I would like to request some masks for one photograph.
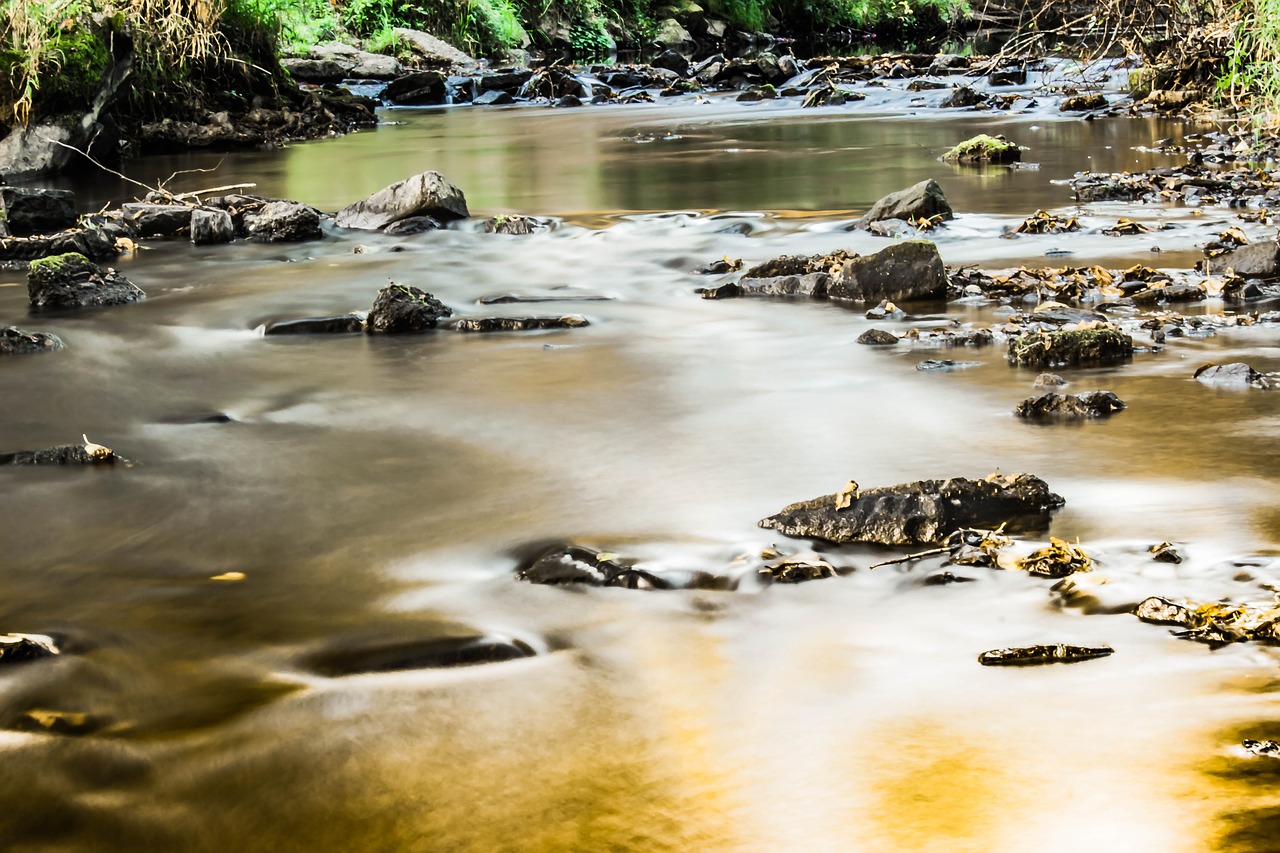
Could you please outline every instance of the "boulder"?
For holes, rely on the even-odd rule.
[[[28,332],[20,330],[15,327],[0,328],[0,356],[9,355],[24,355],[57,350],[63,347],[62,341],[56,336],[48,333],[38,332]]]
[[[1207,364],[1197,369],[1193,377],[1201,383],[1218,387],[1238,388],[1256,387],[1266,389],[1272,384],[1260,373],[1246,363],[1237,362],[1225,364]]]
[[[565,315],[557,317],[499,317],[463,318],[453,324],[454,329],[461,332],[495,332],[577,328],[589,325],[588,321],[580,315]]]
[[[502,90],[495,90],[487,91],[473,99],[471,103],[478,106],[490,106],[507,105],[515,103],[512,95]]]
[[[534,78],[534,72],[526,68],[504,68],[485,73],[475,79],[475,87],[480,92],[501,91],[513,95],[517,93]]]
[[[446,79],[440,71],[422,71],[409,74],[392,81],[381,92],[381,98],[389,103],[400,105],[437,105],[446,103],[447,99]]]
[[[349,78],[365,80],[392,80],[404,74],[404,67],[395,57],[361,51],[355,57],[355,62],[348,72]]]
[[[28,293],[32,308],[71,308],[120,305],[140,301],[146,294],[112,269],[99,267],[83,255],[75,253],[67,253],[31,262],[28,274]]]
[[[680,50],[691,51],[695,49],[696,45],[690,33],[673,18],[666,18],[658,23],[653,39],[654,43],[662,47]]]
[[[394,283],[380,290],[367,317],[366,330],[371,333],[400,333],[417,332],[436,327],[439,321],[452,315],[452,310],[440,302],[433,296],[418,288]]]
[[[953,212],[939,184],[932,178],[907,188],[888,195],[877,201],[868,212],[858,220],[854,227],[865,229],[873,222],[892,219],[906,220],[913,219],[925,219],[941,216],[943,220],[950,220],[954,218]]]
[[[669,70],[682,77],[688,77],[690,73],[690,63],[686,57],[674,49],[667,49],[649,62],[652,67]]]
[[[1110,391],[1092,391],[1071,395],[1049,393],[1026,399],[1015,408],[1014,413],[1022,418],[1048,418],[1052,417],[1073,418],[1104,417],[1125,408],[1126,404]]]
[[[0,238],[0,261],[28,261],[71,252],[81,254],[96,260],[113,257],[119,254],[115,234],[107,227],[81,227],[49,235]]]
[[[986,97],[982,94],[967,86],[959,86],[954,89],[948,97],[944,99],[940,105],[943,108],[965,108],[980,105],[986,103]]]
[[[1240,277],[1266,279],[1280,277],[1280,241],[1272,240],[1244,245],[1205,262],[1211,266],[1211,271],[1218,272],[1230,269]]]
[[[1016,162],[1021,159],[1021,150],[1018,145],[1010,142],[1001,135],[993,136],[982,134],[963,141],[944,154],[942,158],[944,162],[963,164],[979,163],[1000,165]]]
[[[857,339],[857,343],[865,345],[876,345],[880,346],[889,345],[895,345],[899,342],[899,338],[891,332],[876,328],[872,328],[860,335]]]
[[[365,317],[357,312],[338,316],[277,321],[267,323],[262,333],[266,336],[360,333],[365,329]]]
[[[219,209],[196,209],[191,212],[190,224],[191,242],[197,245],[221,244],[231,242],[236,234],[233,218],[227,211]]]
[[[978,659],[980,664],[987,666],[1019,666],[1040,665],[1056,663],[1069,663],[1109,656],[1115,652],[1108,646],[1089,647],[1061,644],[1045,644],[1032,646],[1000,649],[983,652]]]
[[[74,227],[77,221],[74,198],[72,191],[4,186],[0,188],[0,236],[27,236],[51,233]]]
[[[834,299],[845,299],[876,303],[885,300],[898,303],[914,300],[944,298],[948,282],[946,271],[936,245],[926,240],[906,240],[889,246],[871,255],[856,257],[845,262],[840,276],[833,281],[828,289],[828,296]]]
[[[53,638],[45,635],[18,633],[0,634],[0,664],[22,663],[58,655],[62,653]]]
[[[1067,112],[1079,112],[1105,109],[1109,104],[1107,98],[1102,93],[1089,93],[1071,96],[1064,99],[1060,106],[1060,111]]]
[[[349,72],[352,66],[351,62],[342,62],[332,59],[290,58],[283,58],[280,65],[297,81],[315,83],[337,83],[347,78]]]
[[[245,215],[244,221],[249,239],[258,242],[298,242],[318,239],[322,237],[319,212],[307,205],[288,201],[274,201],[264,205],[256,211]]]
[[[428,215],[442,221],[466,218],[469,214],[463,193],[443,178],[439,172],[431,171],[418,174],[384,188],[364,199],[347,206],[336,214],[335,221],[339,227],[366,230],[379,230],[394,222],[414,216]]]
[[[185,205],[173,204],[127,203],[120,206],[124,222],[136,236],[144,238],[171,237],[189,232],[193,207]]]
[[[429,67],[445,68],[460,67],[474,67],[479,64],[477,60],[426,32],[407,28],[393,28],[394,35],[409,46],[412,51]]]
[[[993,87],[1000,87],[1020,85],[1025,85],[1027,82],[1027,71],[1023,68],[1008,68],[992,71],[988,76],[988,84]]]
[[[1009,340],[1007,357],[1011,364],[1042,368],[1062,366],[1078,366],[1121,361],[1131,358],[1134,350],[1131,336],[1111,328],[1033,333]]]
[[[1034,529],[1046,526],[1050,512],[1064,505],[1065,500],[1050,491],[1045,481],[1025,473],[1007,477],[995,474],[983,480],[960,478],[920,481],[859,491],[853,483],[853,489],[794,504],[759,522],[761,527],[775,529],[786,535],[812,538],[835,543],[868,542],[889,545],[933,544],[942,540],[953,531],[967,527],[994,528],[1002,524],[1022,529]]]

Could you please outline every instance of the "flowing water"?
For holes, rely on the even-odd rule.
[[[401,239],[332,230],[316,244],[205,247],[158,241],[114,264],[149,295],[134,307],[27,317],[23,274],[0,275],[0,322],[58,333],[68,346],[56,355],[0,361],[0,449],[37,448],[90,437],[137,463],[109,470],[0,469],[0,628],[64,636],[68,654],[0,674],[0,710],[88,712],[106,726],[91,736],[1,733],[0,846],[6,850],[348,850],[1275,851],[1280,762],[1244,756],[1242,737],[1275,737],[1276,654],[1248,643],[1212,651],[1121,612],[1145,594],[1264,600],[1280,574],[1278,394],[1210,390],[1190,378],[1201,362],[1247,360],[1262,371],[1280,369],[1273,327],[1178,341],[1123,366],[1069,371],[1071,390],[1112,389],[1130,408],[1105,421],[1037,428],[1012,417],[1035,372],[1006,366],[999,347],[959,352],[855,345],[871,323],[858,309],[805,301],[701,301],[695,269],[716,258],[877,249],[885,240],[844,228],[882,194],[936,176],[960,217],[935,235],[945,261],[993,267],[1063,263],[1189,267],[1231,212],[1098,205],[1076,212],[1062,180],[1078,169],[1140,169],[1174,160],[1135,149],[1191,129],[1150,119],[1082,121],[1050,113],[930,115],[891,95],[840,110],[695,101],[563,111],[528,108],[387,111],[379,129],[275,152],[159,158],[128,164],[131,174],[153,181],[181,169],[221,167],[173,179],[177,188],[237,183],[332,210],[412,173],[437,168],[465,191],[474,215],[521,212],[551,217],[555,227],[524,238],[483,234],[476,223]],[[978,583],[922,587],[923,566],[866,567],[899,552],[847,547],[822,553],[850,574],[803,585],[664,592],[531,586],[512,577],[530,543],[569,540],[640,559],[653,570],[728,572],[771,545],[802,553],[806,546],[755,526],[786,503],[838,490],[851,476],[866,486],[932,477],[983,476],[996,469],[1037,473],[1068,500],[1051,532],[1084,543],[1109,582],[1070,600],[1024,573],[971,570]],[[388,279],[425,288],[461,314],[583,313],[589,328],[530,334],[262,338],[262,322],[366,309]],[[482,666],[323,677],[308,663],[321,653],[476,634],[518,639],[538,655]],[[1113,657],[1066,668],[981,669],[974,658],[985,649],[1041,642],[1110,643]],[[1127,215],[1171,228],[1127,239],[1083,234],[998,239],[1036,207],[1079,213],[1087,230]],[[977,131],[1006,133],[1038,168],[968,172],[937,162],[944,149]],[[893,329],[990,320],[994,306],[940,305]],[[84,207],[127,200],[122,183],[74,182]],[[1151,562],[1145,548],[1164,539],[1180,543],[1189,559],[1179,566]],[[929,357],[979,361],[963,372],[918,372]],[[547,304],[476,305],[501,293],[552,297]]]

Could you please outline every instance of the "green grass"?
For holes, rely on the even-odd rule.
[[[1226,70],[1218,81],[1218,87],[1230,103],[1251,119],[1251,124],[1258,129],[1274,129],[1280,125],[1280,0],[1246,0],[1238,8],[1239,17],[1235,24],[1232,47],[1227,57]]]

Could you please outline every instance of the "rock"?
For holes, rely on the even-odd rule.
[[[366,328],[369,333],[396,333],[417,332],[436,327],[439,321],[452,315],[452,310],[438,301],[435,297],[419,288],[391,283],[379,292],[367,317]]]
[[[1249,739],[1242,740],[1242,747],[1251,753],[1258,756],[1267,757],[1280,758],[1280,744],[1273,740],[1269,740],[1261,741]]]
[[[99,267],[83,255],[75,253],[67,253],[31,262],[28,274],[28,296],[33,308],[71,308],[120,305],[140,301],[146,294],[112,269]]]
[[[249,239],[259,242],[298,242],[318,239],[322,237],[319,212],[307,205],[288,201],[272,201],[255,212],[246,214],[244,219]]]
[[[357,333],[364,331],[365,323],[364,315],[357,313],[329,317],[311,318],[268,322],[263,331],[264,336],[319,334],[334,334]]]
[[[100,731],[111,722],[106,718],[82,712],[63,711],[40,708],[32,708],[22,712],[12,720],[12,728],[19,731],[56,734],[70,736],[84,736]]]
[[[967,86],[960,86],[955,88],[949,96],[939,105],[943,108],[964,108],[976,106],[985,103],[987,97]]]
[[[1021,68],[1009,68],[992,71],[988,76],[988,84],[993,87],[1000,87],[1020,85],[1025,85],[1027,81],[1027,73],[1025,69]]]
[[[74,227],[77,221],[74,198],[72,191],[4,186],[0,188],[0,236],[27,236],[52,233]]]
[[[193,208],[187,205],[173,204],[127,203],[121,206],[124,221],[133,233],[142,238],[172,237],[189,232]]]
[[[766,566],[759,569],[759,575],[771,582],[793,584],[838,576],[835,567],[824,561],[785,561],[780,563]]]
[[[28,261],[73,252],[98,260],[113,257],[119,253],[113,232],[105,227],[83,227],[48,235],[0,238],[0,261]]]
[[[890,219],[878,220],[868,223],[865,230],[877,236],[885,237],[893,239],[918,234],[918,228],[901,219],[894,218]]]
[[[580,107],[584,105],[581,98],[575,95],[566,95],[559,98],[554,102],[554,106],[564,108]]]
[[[907,91],[911,92],[930,91],[948,88],[947,84],[939,81],[918,78],[910,82],[907,86]]]
[[[1197,94],[1190,90],[1164,90],[1158,89],[1150,92],[1142,102],[1162,111],[1174,111],[1182,109],[1197,100]]]
[[[1051,492],[1044,481],[1026,473],[1006,477],[996,474],[982,481],[963,478],[918,481],[894,486],[880,487],[854,493],[832,494],[791,505],[759,523],[761,527],[776,529],[786,535],[813,538],[836,543],[869,542],[890,545],[932,544],[940,541],[953,531],[966,527],[994,528],[1001,524],[1033,528],[1047,524],[1049,513],[1065,504],[1061,497]]]
[[[1160,303],[1171,303],[1200,301],[1206,297],[1206,290],[1202,285],[1191,283],[1180,283],[1167,285],[1146,287],[1131,294],[1130,298],[1138,305],[1152,305]]]
[[[442,225],[438,220],[430,216],[413,216],[393,223],[382,229],[382,233],[393,236],[409,236],[441,229]]]
[[[48,333],[38,332],[26,332],[13,327],[0,329],[0,356],[9,355],[25,355],[52,351],[63,348],[63,342],[56,336]]]
[[[1184,558],[1180,549],[1168,542],[1164,542],[1152,547],[1148,549],[1151,554],[1154,561],[1175,564],[1179,564],[1183,562]]]
[[[756,279],[766,279],[785,276],[803,276],[813,273],[822,273],[833,274],[838,273],[846,261],[857,256],[841,249],[827,254],[810,256],[796,255],[787,255],[779,256],[747,269],[743,276],[743,280]]]
[[[394,80],[403,75],[405,71],[404,67],[396,57],[360,51],[355,58],[355,64],[348,70],[348,76],[353,79],[370,80]]]
[[[938,54],[929,67],[929,74],[951,73],[968,69],[970,65],[969,57],[953,54]]]
[[[1196,370],[1193,377],[1201,383],[1218,387],[1233,388],[1242,388],[1253,387],[1268,389],[1272,384],[1260,373],[1247,364],[1238,362],[1220,365],[1206,364]]]
[[[899,338],[891,332],[882,329],[872,328],[860,335],[857,339],[857,343],[867,345],[895,345],[899,342]]]
[[[529,69],[504,68],[483,74],[475,79],[475,87],[479,92],[502,91],[514,95],[533,79],[535,73]]]
[[[660,46],[673,49],[691,51],[696,48],[696,44],[688,31],[672,18],[666,18],[658,23],[653,39],[654,43]]]
[[[1108,646],[1088,647],[1060,644],[1054,644],[992,650],[982,653],[978,659],[980,664],[987,666],[1022,666],[1058,663],[1069,663],[1099,658],[1113,654],[1114,650]]]
[[[1138,604],[1133,612],[1141,621],[1156,624],[1191,626],[1195,620],[1191,609],[1184,605],[1159,597],[1149,597]]]
[[[533,233],[541,223],[532,217],[520,215],[505,215],[492,217],[483,223],[483,229],[485,233],[493,233],[513,235],[527,235]]]
[[[829,287],[828,296],[834,299],[848,299],[874,303],[884,300],[899,303],[913,300],[945,298],[948,280],[945,269],[935,243],[922,240],[908,240],[893,244],[872,255],[858,257],[846,261],[841,274]]]
[[[445,77],[440,71],[423,71],[412,73],[392,81],[381,91],[381,97],[389,103],[400,105],[436,105],[446,103],[447,95]]]
[[[1073,395],[1049,393],[1027,399],[1018,404],[1014,411],[1016,415],[1026,418],[1046,418],[1050,417],[1079,418],[1104,417],[1125,408],[1126,404],[1110,391],[1092,391]]]
[[[493,332],[577,328],[589,325],[588,321],[580,315],[565,315],[558,317],[507,317],[463,318],[453,323],[453,328],[462,332]]]
[[[22,663],[58,655],[61,653],[53,638],[45,635],[20,633],[0,634],[0,664]]]
[[[408,45],[413,52],[429,67],[445,68],[462,67],[474,67],[479,64],[477,60],[426,32],[407,28],[393,28],[393,34]]]
[[[695,291],[704,299],[709,299],[714,300],[740,297],[744,295],[744,289],[737,283],[733,282],[729,282],[715,287],[700,288]]]
[[[228,243],[234,239],[236,231],[232,216],[225,210],[200,208],[191,211],[190,218],[191,242],[196,245],[207,245]]]
[[[352,65],[348,62],[341,62],[331,59],[294,58],[281,59],[281,65],[296,81],[315,83],[339,83],[347,77]]]
[[[1046,372],[1038,375],[1033,383],[1033,387],[1038,388],[1047,388],[1062,387],[1068,384],[1064,378],[1056,374]]]
[[[466,218],[469,214],[463,193],[443,178],[439,172],[431,171],[418,174],[384,188],[364,199],[347,206],[336,214],[335,222],[339,227],[366,230],[379,230],[394,222],[414,216],[428,215],[442,221]]]
[[[767,99],[777,99],[777,93],[773,86],[764,83],[764,85],[752,86],[738,95],[735,100],[742,102],[756,102]]]
[[[113,464],[120,459],[109,449],[101,448],[101,452],[91,449],[88,445],[78,444],[74,445],[62,445],[37,451],[19,451],[0,454],[0,465],[26,466],[45,465],[90,465]]]
[[[1133,346],[1131,337],[1115,329],[1108,328],[1034,333],[1009,340],[1007,358],[1012,364],[1036,367],[1076,366],[1120,361],[1132,358]]]
[[[944,220],[950,220],[954,218],[953,212],[939,184],[932,178],[905,189],[886,196],[877,201],[868,212],[859,219],[854,227],[866,229],[872,222],[893,219],[905,220],[914,219],[927,219],[939,216]]]
[[[942,156],[944,162],[964,164],[987,163],[999,165],[1016,162],[1021,159],[1021,149],[1017,145],[998,135],[994,137],[986,134],[980,134],[957,145]]]
[[[1271,279],[1280,276],[1280,241],[1270,240],[1245,245],[1216,257],[1207,262],[1214,271],[1232,270],[1236,275],[1247,278]]]
[[[823,272],[812,272],[799,275],[791,275],[756,278],[745,277],[738,283],[742,295],[775,296],[807,296],[818,299],[827,298],[831,277]]]
[[[674,585],[661,577],[619,561],[616,556],[584,547],[571,545],[552,547],[518,568],[516,574],[517,579],[537,584],[559,585],[568,584],[583,584],[593,586],[625,587],[631,589],[670,589]]]
[[[688,77],[690,73],[690,63],[686,57],[674,49],[667,49],[649,62],[650,66],[669,70],[682,77]]]
[[[1064,112],[1091,111],[1105,109],[1109,104],[1107,99],[1102,93],[1090,93],[1072,96],[1064,99],[1060,106],[1060,110]]]
[[[449,668],[507,661],[535,656],[537,652],[530,644],[522,640],[492,635],[477,634],[460,636],[438,637],[414,641],[398,641],[352,648],[334,648],[312,656],[305,662],[308,668],[326,677],[339,677],[358,674],[436,668]]]
[[[951,359],[937,360],[930,359],[921,362],[916,365],[916,369],[922,371],[947,371],[965,369],[981,366],[981,362],[971,361],[956,361]]]

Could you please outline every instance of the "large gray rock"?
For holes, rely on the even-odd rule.
[[[68,230],[51,235],[0,238],[0,261],[28,261],[71,252],[78,253],[94,259],[105,259],[119,254],[115,235],[107,228],[85,227]]]
[[[59,190],[5,186],[0,188],[0,236],[27,236],[57,232],[75,226],[77,219],[73,192],[65,190]]]
[[[410,74],[392,81],[382,90],[381,97],[387,102],[400,105],[436,105],[445,103],[447,95],[444,75],[437,71],[424,71]]]
[[[28,274],[28,292],[31,305],[35,308],[71,308],[128,304],[143,299],[146,294],[114,270],[101,268],[81,254],[67,253],[32,262]]]
[[[428,215],[442,221],[466,218],[469,213],[463,193],[443,178],[439,172],[431,171],[418,174],[384,188],[364,199],[347,206],[336,214],[335,222],[340,227],[364,230],[379,230],[394,222],[414,216]]]
[[[1213,272],[1222,272],[1229,268],[1240,276],[1248,278],[1274,278],[1280,276],[1280,242],[1272,240],[1245,245],[1218,256],[1207,262]]]
[[[683,49],[691,51],[697,47],[691,35],[679,22],[672,18],[666,18],[658,23],[653,39],[654,43],[665,48]]]
[[[908,220],[941,216],[943,220],[950,220],[954,218],[953,212],[939,184],[932,178],[905,189],[888,195],[877,201],[868,212],[855,223],[856,228],[867,228],[870,223],[881,220],[894,219]]]
[[[235,230],[234,221],[230,213],[224,210],[212,209],[196,209],[191,212],[190,226],[191,240],[194,244],[199,245],[221,244],[231,242],[235,236]]]
[[[0,356],[7,355],[25,355],[56,350],[63,348],[63,343],[56,335],[40,332],[26,332],[14,327],[0,329]]]
[[[407,28],[395,28],[392,33],[409,45],[412,51],[430,67],[450,68],[456,66],[467,67],[474,67],[479,64],[476,59],[433,36],[425,32]]]
[[[145,238],[177,236],[189,232],[193,207],[176,204],[127,203],[121,206],[124,221],[136,235]]]
[[[293,58],[286,58],[281,60],[281,65],[294,79],[302,82],[321,83],[337,83],[347,78],[352,64],[329,59]]]
[[[1227,364],[1206,364],[1195,371],[1194,378],[1201,383],[1218,387],[1235,388],[1256,387],[1266,389],[1271,387],[1270,382],[1250,365],[1241,361]]]
[[[452,310],[440,302],[432,295],[415,287],[392,283],[379,292],[367,317],[366,330],[371,333],[401,333],[422,331],[436,327],[440,320],[452,316]]]
[[[828,297],[835,299],[849,299],[876,303],[887,300],[895,303],[922,299],[937,299],[945,296],[948,281],[946,271],[936,245],[925,240],[909,240],[893,244],[872,255],[859,257],[846,261],[841,274],[828,288]]]
[[[1050,512],[1064,505],[1064,499],[1051,492],[1044,481],[1030,474],[1015,474],[1007,477],[996,474],[983,480],[960,478],[921,481],[829,495],[790,505],[759,523],[761,527],[775,529],[786,535],[818,539],[835,543],[868,542],[890,545],[916,545],[940,542],[953,531],[968,527],[993,528],[1005,523],[1012,528],[1032,530],[1046,526]]]
[[[358,56],[356,64],[350,69],[349,76],[355,79],[392,80],[404,74],[404,67],[395,57],[378,54],[361,52]]]
[[[244,219],[249,239],[259,242],[298,242],[322,238],[319,212],[304,204],[287,201],[272,201],[253,213],[247,213]]]

